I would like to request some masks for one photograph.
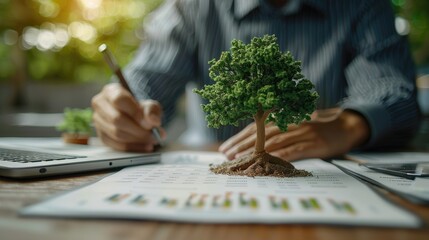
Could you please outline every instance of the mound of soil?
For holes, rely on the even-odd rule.
[[[304,170],[299,170],[295,168],[292,164],[279,158],[272,156],[264,151],[261,152],[245,155],[235,160],[225,162],[219,165],[214,165],[210,167],[211,171],[216,174],[235,175],[247,176],[251,177],[260,176],[287,177],[301,177],[312,176],[311,173]]]

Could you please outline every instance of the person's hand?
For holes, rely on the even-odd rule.
[[[368,123],[360,114],[347,110],[345,111],[339,111],[335,114],[329,114],[328,117],[316,112],[312,116],[312,120],[298,125],[289,125],[287,132],[281,132],[278,127],[271,123],[266,125],[266,135],[265,150],[271,154],[287,161],[291,161],[309,158],[328,158],[344,154],[354,148],[362,145],[369,139],[370,131]],[[256,126],[253,122],[236,135],[229,139],[220,146],[219,151],[225,154],[229,160],[235,159],[245,154],[253,153],[256,137]]]
[[[157,101],[149,100],[145,100],[139,103],[133,97],[130,93],[118,84],[113,83],[105,86],[100,93],[94,96],[92,100],[93,116],[93,121],[96,128],[98,137],[102,140],[103,143],[117,150],[124,151],[150,152],[154,150],[154,147],[157,143],[152,134],[151,128],[159,127],[163,139],[165,136],[165,131],[160,127],[161,123],[162,109],[161,105]]]

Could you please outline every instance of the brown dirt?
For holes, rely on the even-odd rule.
[[[304,170],[300,170],[296,169],[293,165],[279,158],[273,156],[269,154],[265,152],[256,153],[245,155],[235,160],[225,162],[219,165],[211,165],[210,168],[211,171],[216,174],[235,175],[239,175],[252,177],[259,176],[287,177],[301,177],[312,176],[311,173]]]

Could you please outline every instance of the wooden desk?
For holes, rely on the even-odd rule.
[[[69,239],[88,239],[95,240],[100,239],[104,240],[115,239],[179,239],[187,240],[220,239],[224,240],[233,239],[326,239],[332,240],[339,239],[363,239],[367,240],[374,239],[429,239],[429,226],[417,230],[388,228],[350,227],[327,226],[321,225],[296,225],[230,224],[195,224],[168,222],[150,221],[116,220],[55,219],[51,218],[24,218],[17,215],[17,211],[25,206],[45,199],[53,195],[97,180],[113,172],[106,171],[93,173],[79,174],[63,177],[26,181],[19,181],[0,178],[0,240],[19,239],[28,239],[32,240],[41,239],[45,240],[50,239],[62,240]],[[412,204],[385,192],[393,201],[420,216],[425,222],[429,224],[429,206],[420,206]]]

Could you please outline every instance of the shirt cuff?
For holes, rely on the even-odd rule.
[[[392,125],[388,111],[384,107],[377,104],[363,103],[356,103],[346,102],[341,105],[342,110],[351,110],[356,112],[362,115],[367,121],[369,125],[370,129],[370,138],[368,142],[362,146],[359,147],[359,149],[366,149],[371,148],[384,137]]]

